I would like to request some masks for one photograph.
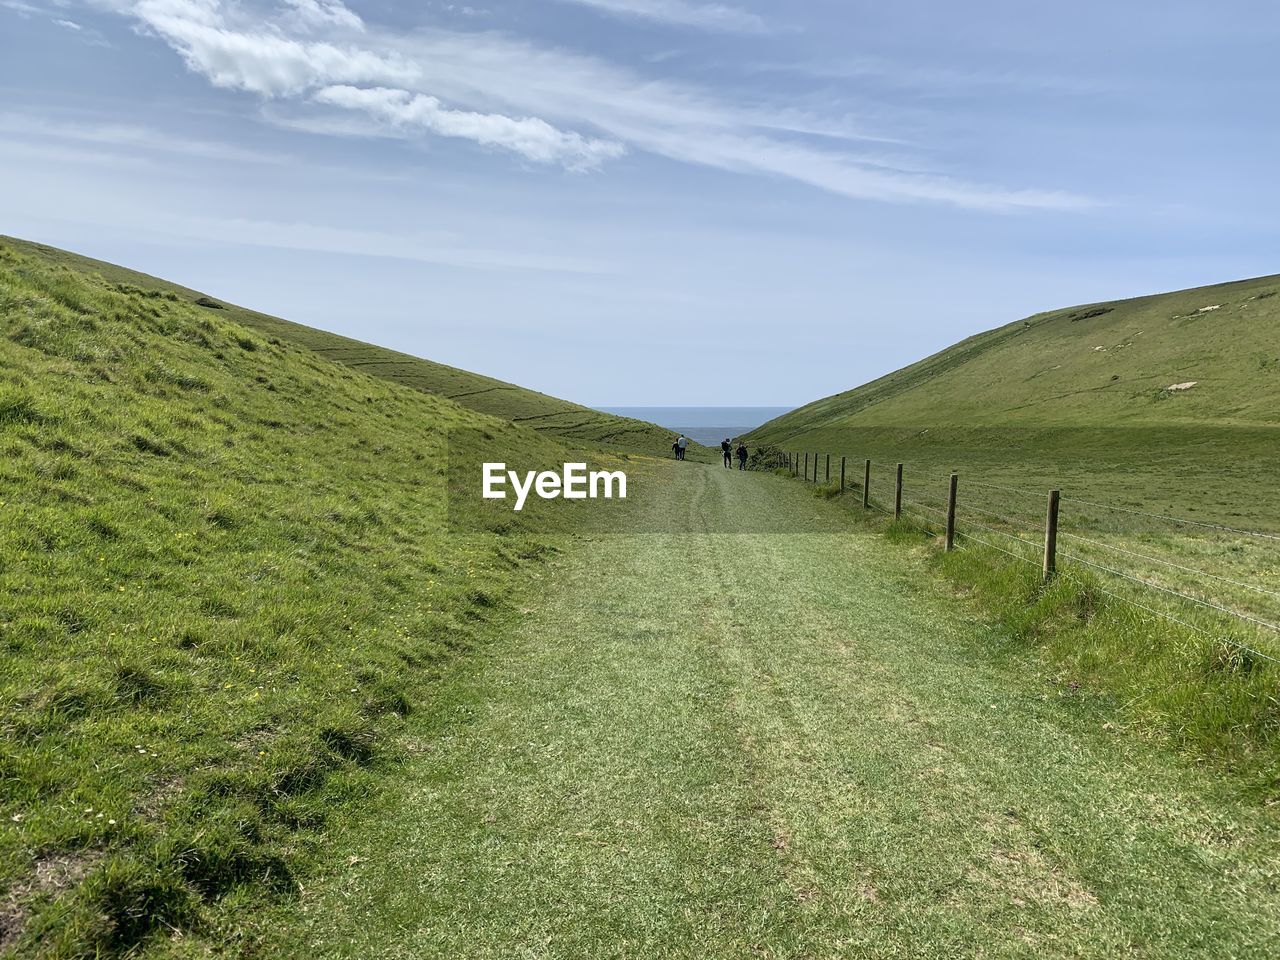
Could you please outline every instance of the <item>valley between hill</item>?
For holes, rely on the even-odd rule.
[[[700,956],[1267,956],[1280,931],[1276,862],[1274,675],[1261,660],[1117,606],[1086,577],[1049,583],[982,551],[940,555],[912,522],[876,527],[849,491],[804,488],[780,474],[669,461],[667,432],[265,317],[138,274],[33,244],[0,242],[0,752],[0,950],[16,956]],[[1129,400],[1186,414],[1159,422],[1098,410],[1065,423],[1019,413],[991,426],[939,416],[927,427],[858,418],[977,369],[978,349],[843,417],[815,404],[759,432],[788,446],[883,443],[874,483],[883,497],[885,461],[910,459],[908,492],[927,501],[951,467],[1013,483],[1013,495],[964,502],[1014,514],[1067,467],[1088,492],[1275,527],[1269,480],[1277,422],[1265,414],[1271,362],[1260,362],[1247,396],[1216,389]],[[510,460],[547,466],[578,458],[626,466],[644,491],[599,529],[542,526],[539,513],[494,515],[450,496],[450,463],[473,464],[495,446]],[[1111,526],[1076,504],[1072,531],[1163,550],[1271,591],[1276,568],[1242,543]],[[1271,308],[1260,280],[1211,312],[1245,325]],[[1087,311],[1030,325],[1048,335],[1112,315]],[[1225,366],[1214,358],[1199,374],[1212,386]]]
[[[1274,881],[1280,826],[1268,812],[1242,801],[1228,782],[1120,733],[1108,702],[1061,684],[1033,658],[998,662],[987,653],[1000,642],[921,569],[918,560],[858,527],[834,504],[804,496],[780,477],[669,463],[669,496],[654,508],[676,515],[687,534],[599,536],[555,559],[550,580],[522,600],[521,623],[445,682],[435,707],[408,728],[411,755],[395,788],[324,852],[324,873],[281,910],[233,916],[214,938],[244,944],[251,955],[382,958],[433,957],[1084,957],[1269,956],[1280,930],[1280,891]],[[790,534],[723,533],[727,516],[792,530]],[[204,956],[200,944],[173,944],[176,956]]]

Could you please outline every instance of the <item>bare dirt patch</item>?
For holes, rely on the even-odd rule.
[[[36,861],[28,878],[14,885],[0,899],[0,950],[8,949],[20,939],[28,921],[31,907],[35,900],[56,896],[83,880],[100,857],[97,853],[55,854]]]

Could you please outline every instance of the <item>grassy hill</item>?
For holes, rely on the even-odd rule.
[[[757,443],[872,458],[877,464],[908,461],[908,473],[937,487],[951,468],[1039,492],[1061,484],[1080,494],[1114,498],[1123,503],[1244,521],[1280,530],[1280,508],[1271,494],[1269,477],[1280,435],[1280,275],[1121,301],[1080,306],[1042,313],[979,335],[863,386],[808,404],[758,428],[749,438]]]
[[[119,271],[94,271],[0,242],[0,699],[0,951],[53,957],[125,955],[160,931],[197,928],[216,904],[293,888],[324,828],[337,829],[376,782],[374,772],[396,757],[395,735],[457,653],[479,644],[516,613],[514,602],[554,544],[511,524],[504,535],[465,534],[467,517],[446,511],[446,462],[469,456],[458,436],[497,442],[514,460],[559,463],[569,450],[553,437],[344,365],[244,320],[246,311],[203,309],[181,290],[132,283]]]
[[[199,292],[121,267],[51,247],[1,236],[0,242],[36,260],[86,274],[94,274],[144,290],[177,296],[180,301],[194,303],[269,337],[294,344],[372,376],[448,398],[474,410],[527,425],[540,432],[572,441],[659,455],[670,453],[671,431],[654,424],[604,413],[506,382],[277,318],[218,300]],[[710,455],[699,449],[695,454],[705,458]]]
[[[804,406],[762,427],[755,436],[777,441],[813,433],[875,425],[1055,425],[1280,424],[1280,275],[1122,301],[1087,305],[1042,313],[967,339],[941,352],[863,386]]]

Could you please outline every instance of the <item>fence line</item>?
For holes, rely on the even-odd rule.
[[[1165,515],[1076,498],[1062,497],[1050,490],[1048,510],[1044,520],[1044,542],[1042,543],[963,515],[972,511],[1021,531],[1040,522],[1011,516],[973,503],[961,502],[957,511],[954,482],[946,499],[916,489],[920,482],[913,477],[910,491],[905,485],[901,467],[889,470],[897,512],[870,498],[866,481],[870,478],[872,461],[865,460],[863,504],[891,517],[906,516],[919,525],[925,534],[936,536],[931,526],[947,526],[947,549],[953,548],[955,536],[981,545],[1033,566],[1042,563],[956,526],[954,518],[958,514],[961,527],[973,527],[1043,552],[1042,576],[1047,581],[1055,575],[1057,556],[1080,565],[1257,627],[1280,634],[1280,624],[1165,586],[1158,582],[1073,554],[1058,553],[1057,504],[1070,503],[1279,542],[1280,536],[1220,524]],[[1151,563],[1161,564],[1194,576],[1280,600],[1280,592],[1255,584],[1061,530],[1063,538]],[[1100,593],[1211,637],[1216,635],[1161,610],[1098,586]],[[965,477],[963,485],[995,490],[1026,498],[1039,497],[1035,492]],[[1215,637],[1268,661],[1280,663],[1279,659],[1228,636]],[[815,482],[818,454],[813,453]],[[841,490],[846,489],[842,471]]]

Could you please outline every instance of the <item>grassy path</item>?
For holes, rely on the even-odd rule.
[[[608,536],[569,552],[527,618],[478,668],[451,682],[399,790],[368,824],[336,841],[334,874],[253,933],[263,954],[323,957],[690,957],[1144,956],[1269,957],[1280,937],[1280,832],[1272,814],[1240,805],[1209,776],[1108,731],[1090,706],[1065,701],[1044,680],[994,665],[973,649],[982,633],[930,585],[911,584],[909,560],[870,535],[833,533],[832,508],[776,478],[673,463],[673,494],[666,509],[687,512],[689,529],[719,528],[722,511],[767,518],[798,533]]]

